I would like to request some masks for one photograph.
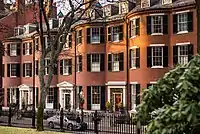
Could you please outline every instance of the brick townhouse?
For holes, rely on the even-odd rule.
[[[59,57],[57,66],[55,66],[53,79],[47,95],[45,109],[57,109],[59,104],[65,109],[71,109],[78,108],[79,99],[78,94],[82,91],[85,99],[84,110],[105,110],[106,102],[110,102],[113,106],[114,111],[118,111],[120,102],[130,110],[134,110],[136,106],[140,103],[140,97],[142,90],[153,84],[167,72],[177,64],[186,64],[191,59],[193,55],[197,53],[197,41],[196,29],[197,23],[195,5],[195,0],[159,0],[138,0],[132,2],[122,1],[115,4],[112,3],[102,6],[98,3],[88,11],[86,16],[91,15],[91,21],[81,21],[73,27],[74,32],[70,33],[67,38],[68,42],[64,46],[62,53]],[[40,87],[38,74],[39,66],[40,48],[39,37],[32,24],[28,24],[23,27],[30,27],[26,34],[19,32],[13,36],[6,38],[3,43],[8,52],[3,57],[4,75],[3,77],[4,103],[5,108],[10,103],[19,103],[21,109],[22,102],[27,105],[32,104],[32,89],[36,89],[36,104],[38,104]],[[59,13],[60,18],[50,19],[52,37],[57,32],[56,28],[62,20],[62,12]],[[48,45],[48,39],[44,34],[45,44]],[[48,65],[50,59],[46,58],[45,64]],[[33,85],[33,78],[35,78],[35,85]],[[48,76],[48,67],[45,72]],[[59,43],[62,43],[62,36]],[[35,61],[35,67],[32,66]],[[96,8],[96,10],[91,9]]]

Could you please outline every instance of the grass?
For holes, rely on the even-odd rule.
[[[13,127],[6,127],[0,126],[0,134],[64,134],[60,132],[55,132],[45,131],[39,132],[34,129],[19,128]]]

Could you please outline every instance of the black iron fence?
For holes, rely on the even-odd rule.
[[[44,114],[44,124],[45,130],[58,131],[66,131],[74,133],[84,132],[85,133],[106,133],[127,134],[146,134],[146,128],[145,124],[139,127],[135,124],[137,124],[132,117],[128,114],[115,113],[97,112],[97,111],[90,113],[84,113],[84,115],[79,114],[81,113],[75,112],[65,111],[63,110],[59,111],[47,110]],[[33,111],[29,111],[17,110],[11,107],[1,112],[0,121],[0,125],[5,125],[19,127],[26,127],[30,128],[33,127],[32,122]]]

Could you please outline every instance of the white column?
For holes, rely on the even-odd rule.
[[[126,87],[124,85],[123,90],[123,106],[126,106]]]
[[[63,98],[62,93],[62,88],[59,88],[60,98],[59,96],[60,100],[60,105],[62,109],[63,107],[63,100],[62,102]]]
[[[70,96],[71,101],[70,99],[71,103],[71,110],[73,110],[74,102],[74,98],[73,94],[74,96],[74,91],[72,87],[71,91]]]
[[[23,91],[19,90],[20,94],[19,92],[19,101],[20,105],[19,103],[19,109],[22,109],[22,92]]]
[[[110,88],[111,87],[107,86],[108,94],[108,100],[111,104],[110,99]]]

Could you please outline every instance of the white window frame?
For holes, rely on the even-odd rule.
[[[72,34],[68,34],[66,38],[66,42],[63,46],[63,50],[68,50],[69,48],[69,36]],[[64,42],[63,41],[63,43],[64,43]]]
[[[49,104],[52,104],[54,101],[54,88],[50,87],[48,90],[47,97],[47,101],[45,101]],[[50,91],[51,90],[53,91]],[[50,95],[50,93],[51,93],[51,94]],[[50,97],[51,97],[51,98],[50,99]]]
[[[188,12],[177,13],[177,31],[179,32],[177,34],[188,33],[188,14],[187,14]],[[181,17],[181,15],[186,15],[186,21],[183,22],[180,22],[180,17]],[[184,23],[184,25],[186,25],[186,29],[185,30],[181,30],[181,26],[180,25],[181,23]],[[185,24],[185,23],[187,23]]]
[[[69,68],[70,66],[68,60],[70,59],[64,59],[63,62],[63,75],[69,75]]]
[[[17,44],[10,44],[10,56],[17,56]]]
[[[172,2],[172,0],[162,0],[162,5],[169,4],[173,3]]]
[[[101,98],[101,87],[99,86],[91,86],[91,109],[94,110],[100,110]],[[97,95],[99,98],[98,97],[99,101],[98,99],[99,103],[97,103],[93,104],[93,95]],[[96,90],[100,91],[96,94],[92,92],[96,89],[94,88],[99,88]],[[97,100],[96,99],[96,101],[97,101]]]
[[[120,71],[120,67],[119,54],[112,54],[112,70],[113,72],[117,72]],[[116,56],[116,57],[115,58],[115,56]],[[116,60],[117,59],[119,60]]]
[[[124,14],[128,12],[128,3],[126,2],[120,2],[119,5],[119,14]]]
[[[151,18],[151,24],[152,34],[150,35],[163,35],[163,16],[161,15],[152,15]],[[158,26],[156,27],[160,26],[160,32],[156,32],[155,30],[155,26]],[[157,23],[156,25],[155,22],[155,18],[160,19],[156,21],[157,22],[161,21],[160,22],[160,24]],[[156,18],[158,17],[159,17],[161,18]],[[157,29],[159,29],[158,27]]]
[[[10,63],[10,77],[17,77],[17,64],[19,63]],[[14,72],[13,70],[12,72],[12,67],[14,64],[15,68],[15,70],[14,68],[15,72],[15,75],[11,75],[13,74],[11,73]]]
[[[136,36],[136,28],[137,28],[136,24],[136,20],[137,18],[133,19],[131,21],[131,30],[130,28],[131,32],[131,38],[137,37]]]
[[[136,85],[138,84],[132,84],[131,87],[131,109],[134,110],[136,109],[136,98],[137,100],[136,91]]]
[[[163,51],[163,46],[153,46],[151,50],[152,56],[151,54],[152,58],[152,68],[163,68],[163,53],[164,49]],[[159,47],[162,48],[162,53],[161,51],[162,55],[161,56],[154,56],[154,49]],[[161,65],[154,65],[154,57],[161,57],[162,56],[162,60],[161,63],[162,61]]]
[[[30,55],[30,44],[31,43],[27,42],[25,44],[25,55]]]
[[[119,26],[116,26],[112,27],[111,31],[112,30],[111,32],[113,33],[111,35],[113,43],[114,42],[119,42],[120,41],[119,38],[120,37]],[[113,39],[115,39],[114,36],[115,35],[116,36],[116,40]],[[116,28],[116,31],[114,31],[114,27],[115,28]]]
[[[30,66],[30,68],[31,69],[27,70],[28,69],[27,66],[27,65],[31,63],[25,63],[25,77],[29,77],[31,76],[27,74],[28,72],[29,71],[30,71],[31,74],[32,72],[31,73],[32,70],[32,66]]]
[[[92,27],[94,28],[90,28],[90,35],[91,33],[90,37],[92,37],[90,39],[92,44],[96,44],[100,43],[101,34],[100,36],[101,32],[100,34],[100,28],[98,27]],[[97,29],[99,30],[94,32],[97,34],[98,32],[98,37],[96,36],[98,39],[98,41],[93,41],[93,30],[97,30]]]
[[[136,67],[136,60],[137,58],[136,53],[136,49],[138,48],[132,48],[131,51],[131,60],[130,58],[131,62],[131,69],[135,69]]]
[[[183,64],[184,65],[184,64],[187,64],[189,62],[189,59],[188,59],[188,45],[178,45],[178,62],[179,64]],[[185,53],[187,53],[187,54],[184,54],[184,55],[179,54],[181,53],[181,47],[184,47],[184,51],[185,51]],[[184,58],[182,59],[182,58]],[[185,59],[183,60],[183,59]]]
[[[49,67],[46,67],[49,65],[47,64],[49,59],[50,62],[50,60],[51,59],[47,58],[45,60],[45,75],[48,75],[48,72],[47,71]]]
[[[95,53],[90,55],[91,57],[91,72],[100,72],[101,56],[101,54]],[[98,59],[99,61],[97,62],[93,62],[93,58],[95,58],[92,56],[97,56],[98,54]]]
[[[48,41],[48,37],[49,36],[45,35],[43,36],[45,41],[44,40],[45,45],[44,43],[46,49],[49,47],[48,44],[49,46]]]

